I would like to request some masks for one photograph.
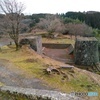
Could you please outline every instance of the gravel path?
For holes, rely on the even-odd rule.
[[[11,67],[13,66],[8,63],[6,62],[8,61],[0,60],[0,82],[1,82],[6,85],[9,86],[15,86],[27,88],[42,89],[51,90],[53,90],[41,81],[41,80],[34,78],[34,76],[30,78],[31,77],[27,78],[25,77],[23,73],[25,73],[23,71],[19,70],[14,67],[14,68]]]

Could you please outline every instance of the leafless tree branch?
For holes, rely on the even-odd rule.
[[[9,35],[14,41],[16,45],[16,50],[18,50],[19,46],[18,40],[19,38],[20,29],[20,25],[22,17],[21,15],[22,13],[25,9],[24,4],[20,3],[15,0],[0,0],[0,8],[5,14],[5,19],[8,26],[7,28],[7,32]]]

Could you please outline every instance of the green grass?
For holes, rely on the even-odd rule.
[[[5,46],[1,48],[3,50],[0,53],[0,59],[7,60],[15,65],[14,67],[15,67],[23,71],[24,72],[23,75],[28,78],[29,76],[29,78],[35,76],[35,77],[40,79],[44,81],[43,82],[47,84],[53,88],[56,88],[64,92],[70,93],[71,92],[75,91],[79,92],[78,91],[82,92],[91,91],[98,91],[100,94],[100,86],[99,86],[94,83],[88,78],[89,76],[84,75],[86,74],[80,73],[76,71],[73,73],[71,73],[75,76],[73,78],[72,76],[68,74],[68,70],[63,70],[69,77],[69,79],[65,78],[63,80],[63,75],[53,74],[49,75],[44,73],[43,70],[47,67],[45,63],[42,58],[40,59],[35,55],[37,54],[33,54],[33,56],[28,50],[24,48],[18,51],[15,51],[15,47],[14,46],[9,48],[8,46]]]
[[[72,39],[62,38],[57,39],[55,38],[56,39],[47,38],[43,38],[42,41],[44,43],[57,43],[66,44],[64,43],[69,44],[74,44],[76,42]]]
[[[0,86],[3,86],[4,85],[1,81],[0,84]]]
[[[85,92],[96,90],[96,88],[100,87],[99,86],[95,84],[90,81],[89,81],[88,77],[82,75],[82,76],[79,77],[79,79],[74,79],[70,81],[70,83],[75,89],[75,91],[81,91],[79,92],[85,91],[83,92],[87,91]]]

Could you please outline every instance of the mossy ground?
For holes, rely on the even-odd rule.
[[[0,86],[3,86],[4,84],[0,82]]]
[[[42,41],[44,43],[59,43],[64,44],[62,43],[70,44],[74,44],[76,42],[72,39],[62,38],[51,39],[53,38],[43,38]]]
[[[60,75],[56,73],[50,74],[52,75],[46,74],[44,73],[44,69],[48,67],[46,65],[44,61],[43,63],[44,58],[41,57],[39,60],[38,54],[34,53],[33,54],[29,52],[27,48],[25,47],[21,49],[18,51],[15,50],[15,46],[5,46],[1,48],[0,57],[0,59],[8,60],[9,62],[14,63],[15,66],[13,67],[19,68],[17,69],[22,70],[24,71],[23,75],[26,77],[30,77],[33,76],[42,80],[43,80],[43,82],[47,84],[53,88],[57,88],[57,89],[62,91],[65,92],[69,93],[74,91],[75,92],[81,92],[96,91],[100,93],[100,87],[89,79],[89,76],[86,76],[86,75],[82,73],[78,73],[78,71],[76,70],[70,74],[67,73],[70,71],[66,70],[62,70],[68,75],[68,78],[63,76],[64,75]],[[99,100],[100,97],[99,97],[95,99],[92,100]]]

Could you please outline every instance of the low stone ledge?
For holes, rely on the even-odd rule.
[[[64,44],[52,43],[42,43],[42,46],[47,48],[56,49],[64,49],[68,48],[71,44]]]
[[[9,91],[13,96],[13,93],[22,94],[29,96],[29,95],[34,96],[43,97],[41,98],[46,98],[46,97],[51,99],[48,100],[84,100],[82,98],[76,97],[74,95],[74,97],[69,94],[63,93],[56,91],[42,90],[37,89],[23,88],[18,87],[6,86],[2,86],[0,89],[1,92],[5,92]]]

